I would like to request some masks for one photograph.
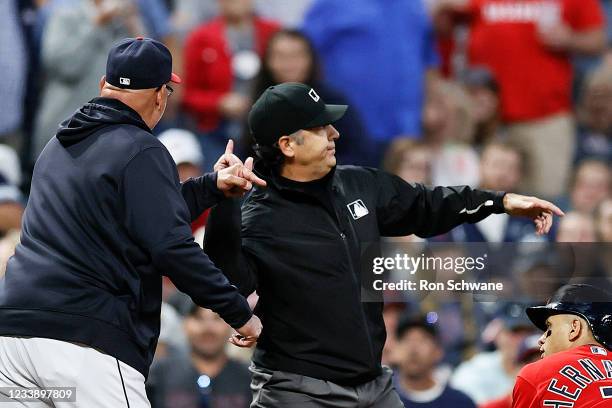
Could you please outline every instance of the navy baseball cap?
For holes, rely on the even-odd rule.
[[[106,82],[114,86],[125,89],[147,89],[159,87],[169,82],[181,83],[181,78],[172,71],[172,55],[165,45],[158,41],[148,38],[138,37],[124,39],[113,46],[108,55],[106,70]]]
[[[342,118],[348,107],[347,105],[327,105],[312,87],[299,83],[283,83],[267,88],[253,106],[249,114],[248,122],[251,133],[256,143],[265,146],[271,146],[282,136],[291,134],[301,129],[308,129],[331,124]]]

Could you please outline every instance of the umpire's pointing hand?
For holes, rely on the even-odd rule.
[[[506,213],[515,216],[522,216],[530,218],[534,221],[536,228],[536,234],[541,235],[548,233],[552,225],[553,214],[559,216],[565,215],[560,209],[550,202],[533,197],[509,193],[504,196],[503,202]]]

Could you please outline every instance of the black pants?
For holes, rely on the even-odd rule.
[[[250,408],[388,408],[405,408],[395,391],[392,380],[392,371],[387,367],[383,367],[383,372],[380,376],[373,380],[355,387],[339,385],[331,382],[291,373],[279,371],[273,371],[252,365],[250,369],[253,373],[251,387],[253,394],[253,401]]]

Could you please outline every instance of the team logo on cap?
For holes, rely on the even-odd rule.
[[[369,214],[369,211],[362,200],[360,199],[359,199],[347,204],[347,208],[348,208],[354,220],[355,219],[356,220],[365,216]]]
[[[120,84],[123,85],[130,85],[130,81],[131,82],[130,78],[128,78],[120,77]]]
[[[318,102],[320,99],[319,95],[315,92],[315,90],[311,88],[311,89],[308,94],[315,102]]]

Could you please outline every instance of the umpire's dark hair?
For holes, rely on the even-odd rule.
[[[269,171],[277,172],[284,161],[285,157],[281,150],[276,145],[270,146],[262,145],[255,143],[252,146],[252,147],[258,159],[259,163],[263,164]]]

